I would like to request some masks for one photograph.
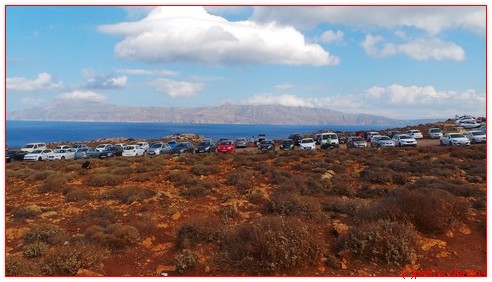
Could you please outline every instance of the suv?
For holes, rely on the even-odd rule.
[[[38,143],[29,143],[27,144],[19,150],[22,151],[27,152],[31,152],[35,150],[43,150],[47,149],[46,144],[41,142],[36,142]]]
[[[298,133],[293,133],[295,134],[292,134],[287,138],[293,140],[295,146],[299,146],[300,142],[304,137],[303,135]]]
[[[320,136],[320,145],[322,149],[329,148],[339,148],[339,142],[338,135],[335,133],[329,132],[331,133],[322,133]]]
[[[429,138],[434,139],[438,139],[443,136],[442,130],[439,128],[430,128],[428,131]]]

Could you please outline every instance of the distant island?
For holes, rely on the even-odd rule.
[[[80,121],[103,122],[150,122],[204,124],[252,124],[285,125],[353,125],[402,126],[435,121],[433,120],[399,120],[377,115],[363,114],[353,114],[321,108],[291,107],[272,105],[235,105],[229,104],[212,107],[151,107],[123,106],[98,102],[82,102],[72,103],[56,102],[47,106],[9,112],[6,116],[7,120],[56,121]]]

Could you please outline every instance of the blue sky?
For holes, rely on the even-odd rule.
[[[7,111],[80,101],[93,101],[122,105],[177,107],[215,106],[226,103],[259,105],[268,104],[326,108],[345,112],[375,114],[404,119],[452,117],[456,114],[485,115],[486,69],[486,24],[485,7],[447,6],[345,7],[252,7],[136,7],[100,6],[73,7],[65,6],[6,6],[6,65]]]

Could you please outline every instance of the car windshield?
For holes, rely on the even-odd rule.
[[[337,137],[337,135],[333,134],[327,134],[322,136],[323,140],[332,139],[336,139]]]
[[[272,144],[272,141],[270,140],[264,140],[259,143],[262,144],[268,145]]]
[[[126,150],[131,150],[135,149],[135,146],[127,146],[123,149]]]
[[[431,129],[430,132],[433,133],[438,133],[442,131],[439,129]]]
[[[42,150],[35,150],[30,153],[32,154],[37,154],[42,153]]]
[[[460,134],[450,134],[450,138],[464,138],[464,135]]]
[[[168,144],[170,145],[174,145],[178,142],[174,141],[168,141]]]
[[[400,139],[405,139],[403,140],[408,139],[413,139],[413,137],[406,135],[402,135],[401,134]]]
[[[180,143],[176,145],[178,146],[176,147],[181,147],[179,148],[183,147],[186,147],[186,144],[184,143]]]
[[[236,142],[244,142],[247,140],[243,138],[238,138],[240,139],[236,139]]]
[[[300,142],[303,143],[312,143],[315,141],[312,139],[304,139]]]
[[[352,138],[352,141],[355,142],[362,141],[366,141],[361,137],[355,137],[357,138]]]
[[[95,147],[97,148],[103,148],[107,145],[99,145],[97,146]]]
[[[35,146],[31,144],[28,144],[23,147],[24,148],[32,148]]]
[[[284,140],[283,139],[282,144],[287,145],[291,144],[294,142],[291,140]]]
[[[153,144],[149,147],[152,148],[161,148],[163,144],[159,143],[154,143],[156,144]]]
[[[55,148],[54,153],[64,153],[67,151],[63,149],[56,149]]]
[[[377,138],[381,141],[382,139],[383,141],[392,140],[390,138],[386,136],[384,136]]]
[[[210,142],[208,141],[204,141],[200,143],[199,146],[210,146]]]
[[[477,135],[486,135],[482,132],[476,131],[477,132],[472,132],[472,135],[476,136]]]
[[[226,141],[222,141],[221,140],[220,145],[231,145],[232,143],[232,141],[227,140]]]

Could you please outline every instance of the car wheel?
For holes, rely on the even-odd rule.
[[[42,158],[40,157],[39,156],[38,161],[42,161]]]
[[[440,141],[440,145],[443,146],[445,145],[443,141],[441,139]]]
[[[476,144],[476,140],[474,139],[472,139],[471,142],[472,144]]]
[[[65,160],[65,157],[63,156],[62,155],[61,160]]]

